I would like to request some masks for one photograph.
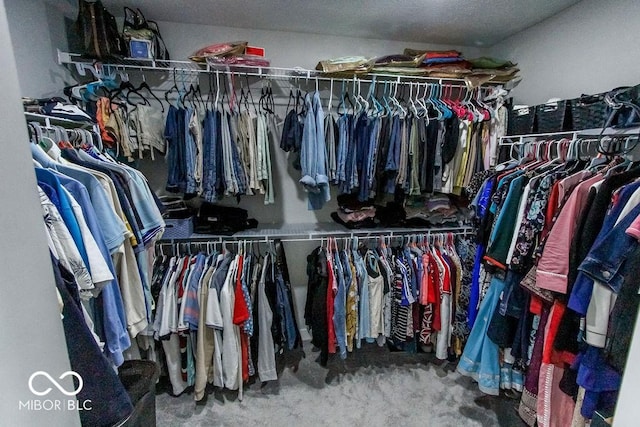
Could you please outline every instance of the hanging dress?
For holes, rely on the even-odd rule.
[[[481,302],[478,315],[456,370],[463,375],[471,377],[478,382],[479,389],[486,394],[499,395],[500,374],[499,351],[498,346],[489,339],[486,334],[495,308],[499,302],[504,286],[504,281],[498,277],[494,277],[491,282],[486,295]]]

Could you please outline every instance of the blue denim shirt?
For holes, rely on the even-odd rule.
[[[338,127],[339,133],[337,151],[337,160],[336,179],[335,184],[343,184],[346,180],[346,159],[349,140],[351,115],[343,114],[338,119]]]
[[[31,144],[32,153],[32,157],[44,167],[56,170],[80,182],[86,187],[97,218],[97,222],[103,234],[105,242],[111,255],[117,250],[123,242],[127,230],[123,222],[115,212],[111,203],[108,199],[104,189],[98,180],[88,172],[60,164],[52,160],[37,146]]]
[[[640,204],[635,207],[616,225],[612,227],[625,203],[622,199],[624,191],[621,195],[620,208],[615,208],[607,215],[602,229],[587,256],[580,266],[578,275],[572,291],[568,306],[575,311],[583,315],[587,312],[595,280],[608,285],[616,294],[622,285],[626,268],[626,259],[636,248],[638,241],[633,237],[626,234],[626,230],[640,213]]]
[[[319,92],[315,92],[313,95],[307,94],[305,101],[307,112],[305,119],[300,156],[302,172],[302,176],[300,180],[308,194],[308,208],[311,210],[321,209],[330,199],[329,181],[326,171],[326,144],[324,130],[324,113],[321,105]]]

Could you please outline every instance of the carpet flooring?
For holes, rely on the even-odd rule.
[[[430,353],[411,354],[391,351],[367,343],[343,360],[336,356],[331,356],[327,367],[322,367],[315,361],[320,353],[312,352],[310,343],[305,343],[305,350],[278,361],[279,380],[262,385],[259,381],[245,387],[244,398],[239,402],[236,392],[211,388],[205,405],[195,405],[193,393],[185,393],[178,397],[172,397],[159,386],[156,398],[157,426],[276,426],[283,427],[306,426],[364,426],[368,427],[387,426],[495,426],[516,427],[525,426],[516,413],[518,398],[505,396],[487,396],[481,393],[472,380],[455,372],[455,364],[436,360]]]

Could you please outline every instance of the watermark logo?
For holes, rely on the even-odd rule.
[[[56,379],[51,375],[44,371],[36,371],[30,376],[27,384],[30,392],[36,396],[41,397],[49,395],[55,388],[64,395],[71,398],[66,400],[54,399],[31,399],[18,402],[18,409],[32,411],[61,411],[65,410],[74,411],[87,411],[92,409],[92,401],[89,399],[81,400],[73,398],[81,392],[84,386],[84,382],[80,374],[74,371],[67,371],[63,373]],[[75,378],[77,383],[72,390],[68,390],[57,380],[62,380],[70,376]],[[53,387],[49,387],[43,383],[45,378]],[[37,382],[36,378],[41,378]]]
[[[38,391],[34,388],[33,383],[34,379],[39,376],[43,376],[49,380],[60,392],[67,396],[74,396],[78,394],[82,389],[84,384],[81,376],[77,372],[73,371],[66,371],[57,379],[61,380],[69,376],[72,376],[76,378],[78,382],[78,385],[76,389],[70,392],[68,391],[59,383],[48,373],[44,371],[37,371],[32,374],[29,379],[28,384],[30,391],[35,395],[40,396],[44,396],[48,394],[52,391],[51,386],[43,391]]]

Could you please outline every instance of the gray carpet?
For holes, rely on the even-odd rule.
[[[237,400],[237,392],[225,390],[212,390],[205,405],[196,407],[192,393],[186,393],[176,398],[161,392],[156,397],[157,426],[280,426],[393,426],[525,426],[515,412],[518,400],[504,396],[487,396],[480,393],[472,380],[456,373],[454,364],[442,363],[429,354],[409,354],[402,352],[392,352],[374,345],[367,345],[351,354],[344,361],[333,355],[325,369],[315,361],[319,354],[312,352],[310,344],[305,344],[306,358],[301,353],[290,355],[279,363],[279,380],[263,386],[258,382],[246,387],[243,401]]]

